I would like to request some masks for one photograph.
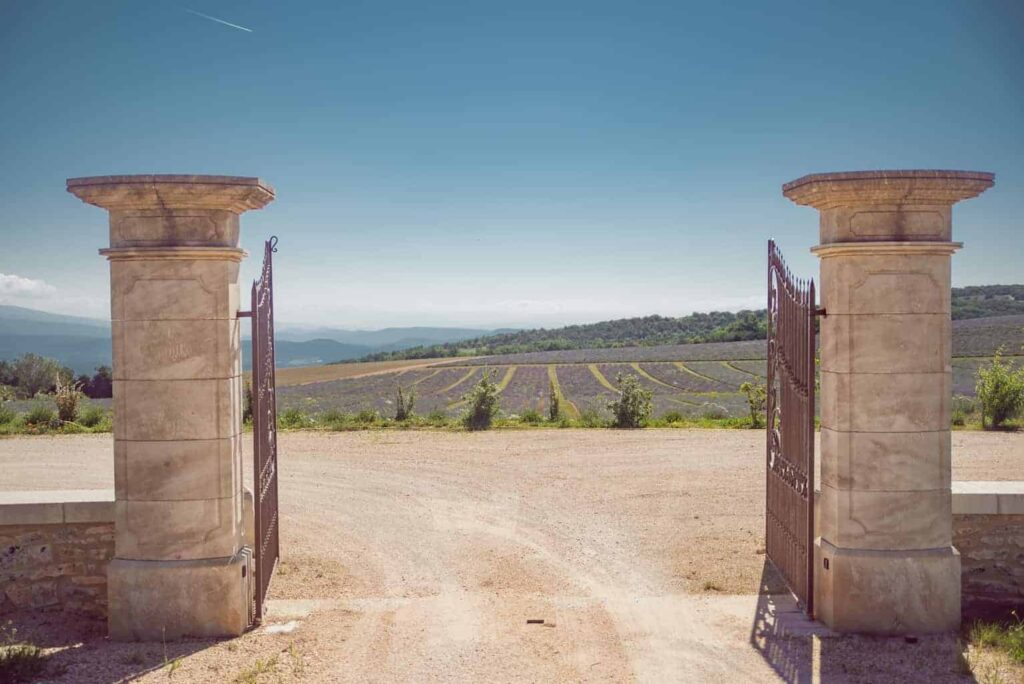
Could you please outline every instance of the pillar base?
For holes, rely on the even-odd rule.
[[[244,546],[234,557],[180,561],[156,561],[113,559],[108,566],[108,630],[111,638],[118,641],[163,641],[189,637],[223,637],[238,636],[249,627],[253,593],[252,551]]]
[[[961,566],[959,553],[953,546],[920,550],[880,550],[840,548],[819,537],[815,543],[815,612],[818,619],[836,632],[887,635],[928,634],[952,631],[959,628],[961,616]]]

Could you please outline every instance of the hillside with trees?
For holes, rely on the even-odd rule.
[[[483,356],[567,350],[635,347],[757,340],[766,338],[765,309],[753,311],[698,313],[676,318],[654,315],[645,317],[620,319],[553,329],[540,328],[479,337],[453,343],[417,346],[409,349],[371,354],[359,360],[374,361],[468,356]],[[952,288],[952,319],[957,320],[1024,315],[1024,285],[992,285]]]

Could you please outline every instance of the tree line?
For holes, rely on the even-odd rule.
[[[764,339],[767,335],[765,310],[736,312],[721,312],[699,313],[677,318],[656,315],[550,329],[543,328],[505,333],[444,344],[418,346],[409,349],[371,354],[357,361],[371,361],[488,355],[590,348],[609,348],[715,342],[725,342]]]
[[[73,370],[52,359],[32,353],[27,353],[11,361],[0,360],[0,399],[8,398],[29,399],[42,394],[54,394],[59,385],[77,385],[79,391],[89,398],[108,398],[112,396],[112,372],[109,366],[98,366],[93,375],[81,374],[76,377]]]

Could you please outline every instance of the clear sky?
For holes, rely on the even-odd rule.
[[[107,316],[107,264],[95,251],[106,242],[106,214],[64,192],[66,177],[134,173],[205,173],[260,176],[277,188],[277,202],[243,217],[243,245],[252,253],[243,278],[252,278],[265,236],[281,237],[276,269],[278,321],[349,327],[404,325],[553,325],[628,316],[764,306],[765,240],[775,235],[797,272],[816,273],[817,212],[785,201],[779,186],[805,173],[882,168],[944,168],[995,171],[996,188],[954,209],[954,235],[967,245],[954,259],[954,285],[1024,282],[1024,2],[888,2],[501,2],[265,1],[105,2],[6,0],[0,8],[0,301],[67,313]]]

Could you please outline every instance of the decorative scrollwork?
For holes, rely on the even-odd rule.
[[[812,603],[813,480],[814,464],[814,317],[816,310],[813,282],[794,278],[773,241],[769,241],[768,260],[767,365],[766,409],[767,413],[766,446],[767,489],[766,496],[766,553],[794,593],[810,610]]]

